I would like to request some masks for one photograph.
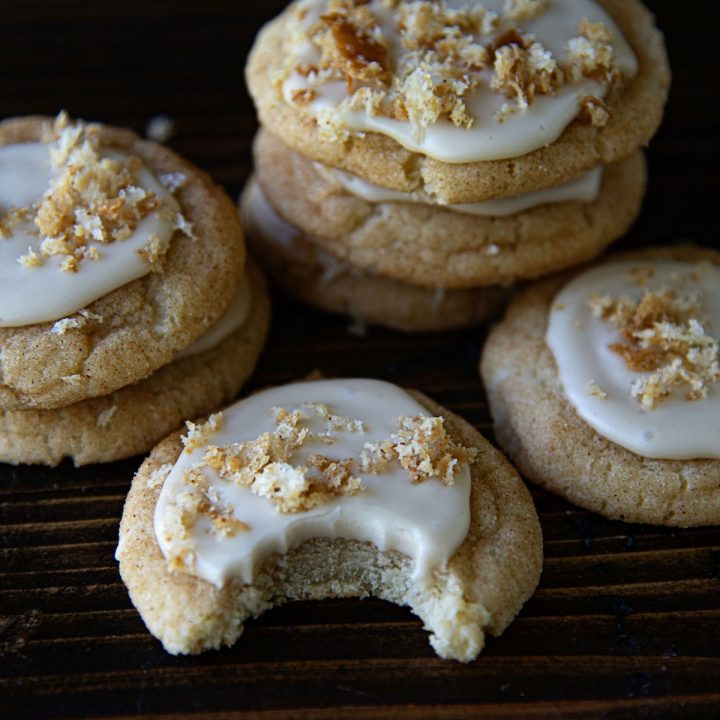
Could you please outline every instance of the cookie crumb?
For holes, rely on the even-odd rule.
[[[622,341],[610,344],[610,349],[624,360],[629,370],[635,372],[650,373],[647,377],[636,380],[630,389],[633,395],[647,411],[654,409],[670,396],[676,388],[687,386],[686,399],[693,401],[704,399],[710,386],[720,380],[720,348],[718,339],[708,333],[701,315],[701,298],[699,293],[670,287],[654,291],[646,289],[642,298],[637,301],[624,297],[616,299],[608,295],[591,297],[588,304],[594,316],[611,324],[620,334]]]
[[[186,420],[187,434],[181,437],[181,441],[184,447],[185,453],[190,453],[206,444],[210,437],[221,430],[223,426],[223,414],[221,412],[211,415],[205,423],[197,424]]]
[[[44,262],[43,258],[34,251],[32,247],[28,247],[28,252],[24,255],[18,257],[18,263],[27,268],[32,268],[42,266]]]
[[[104,429],[108,427],[117,411],[117,405],[112,405],[111,407],[103,411],[98,415],[96,419],[96,423],[99,428]]]
[[[580,112],[578,116],[578,121],[582,124],[590,125],[597,128],[602,128],[606,126],[612,117],[609,108],[600,98],[593,96],[585,96],[579,102],[580,108]]]
[[[586,387],[586,391],[589,396],[595,397],[599,399],[607,399],[608,395],[595,381],[590,381]]]
[[[305,466],[294,466],[291,462],[293,453],[311,439],[332,443],[336,432],[359,432],[364,427],[360,421],[348,419],[333,413],[327,405],[307,402],[304,407],[327,421],[328,430],[319,436],[312,433],[308,427],[303,427],[309,416],[300,410],[289,411],[283,408],[273,408],[273,416],[276,427],[274,431],[263,433],[254,440],[237,443],[222,447],[212,445],[205,454],[202,464],[215,470],[222,479],[248,489],[255,494],[270,500],[278,512],[286,514],[306,511],[338,497],[355,495],[362,490],[362,482],[351,473],[352,459],[332,460],[316,453],[309,458],[308,463],[319,475]]]
[[[154,489],[163,485],[173,468],[172,464],[166,463],[154,469],[150,474],[146,482],[146,487],[149,489]]]
[[[91,321],[102,323],[104,318],[86,309],[82,309],[76,314],[79,316],[70,317],[61,319],[55,322],[51,330],[52,334],[64,335],[69,329],[80,329],[84,327]]]
[[[511,20],[522,21],[533,19],[547,11],[549,3],[548,0],[505,0],[504,7],[504,17]]]
[[[365,451],[361,457],[362,472],[381,473],[396,459],[410,476],[413,483],[419,483],[435,477],[448,486],[453,485],[455,472],[460,464],[472,462],[477,456],[477,450],[455,444],[446,431],[443,417],[409,417],[405,416],[400,418],[398,431],[387,440],[376,443],[365,443]]]
[[[146,138],[153,141],[161,144],[165,143],[173,137],[176,129],[174,120],[169,116],[165,114],[160,114],[153,117],[148,121],[145,132]]]

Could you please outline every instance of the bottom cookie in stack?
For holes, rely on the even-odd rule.
[[[645,187],[645,160],[640,153],[547,191],[471,205],[443,207],[424,194],[400,193],[375,186],[356,176],[314,162],[287,147],[264,129],[255,138],[255,178],[245,191],[241,204],[249,241],[283,289],[305,301],[328,310],[347,313],[363,321],[410,331],[451,329],[486,321],[498,311],[514,282],[546,274],[590,260],[623,235],[638,215]]]
[[[290,295],[302,301],[330,312],[348,315],[364,323],[381,325],[407,332],[435,331],[469,326],[483,322],[497,314],[509,298],[510,290],[497,286],[456,290],[432,289],[403,282],[359,267],[324,250],[316,238],[308,235],[286,222],[270,204],[258,182],[253,177],[248,184],[241,199],[241,210],[247,238],[259,260],[278,286]]]
[[[254,265],[250,263],[229,310],[214,327],[189,347],[177,354],[174,360],[141,381],[104,396],[87,399],[58,409],[0,410],[0,462],[15,464],[40,464],[53,466],[70,457],[77,466],[120,459],[145,452],[162,438],[180,426],[185,418],[202,415],[233,398],[253,371],[264,344],[270,320],[270,305],[263,276]]]

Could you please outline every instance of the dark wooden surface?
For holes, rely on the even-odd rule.
[[[720,530],[712,528],[679,531],[611,522],[534,490],[545,536],[545,569],[538,591],[503,637],[490,640],[479,661],[465,666],[435,658],[418,621],[407,611],[375,600],[292,604],[251,623],[236,647],[191,658],[169,657],[146,631],[119,578],[113,556],[123,500],[139,459],[101,467],[48,470],[0,466],[0,716],[10,718],[144,717],[209,718],[516,718],[720,718]],[[105,1],[0,0],[0,114],[53,113],[64,107],[77,116],[143,128],[150,117],[163,112],[175,119],[177,132],[169,144],[210,172],[236,196],[249,172],[249,146],[256,122],[243,85],[243,60],[257,27],[283,4],[279,2],[137,0]],[[720,141],[717,44],[701,17],[714,3],[651,2],[667,35],[675,81],[665,124],[650,150],[650,186],[644,214],[625,243],[667,243],[682,239],[717,244]],[[270,342],[252,386],[289,381],[318,368],[327,375],[363,375],[384,378],[423,390],[491,435],[486,404],[475,369],[483,338],[480,331],[414,338],[376,329],[359,338],[347,332],[348,323],[278,300]]]

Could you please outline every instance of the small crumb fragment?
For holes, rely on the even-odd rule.
[[[580,100],[580,113],[577,120],[582,124],[590,125],[597,128],[602,128],[606,126],[610,120],[611,116],[609,108],[600,98],[593,96],[586,96]]]
[[[18,258],[18,263],[27,268],[31,268],[38,267],[43,265],[43,258],[39,255],[29,246],[27,254],[23,255]]]
[[[211,415],[205,423],[197,424],[186,420],[187,434],[181,437],[181,441],[184,447],[186,453],[190,453],[206,444],[210,437],[221,430],[223,425],[223,414],[221,412]]]
[[[145,134],[148,139],[158,143],[166,143],[175,133],[175,123],[172,118],[165,114],[161,114],[153,117],[148,121]]]
[[[117,405],[112,405],[111,407],[103,411],[98,415],[96,419],[96,423],[99,428],[104,429],[108,427],[117,411]]]
[[[398,431],[387,440],[377,443],[367,443],[360,462],[363,472],[381,473],[396,459],[409,474],[413,483],[418,483],[435,477],[448,486],[453,484],[455,473],[459,465],[471,462],[477,457],[477,450],[456,445],[446,431],[443,417],[418,417],[400,417]]]
[[[629,370],[633,372],[649,373],[646,377],[637,379],[632,387],[632,394],[646,410],[656,409],[678,387],[687,387],[686,398],[693,401],[705,398],[711,385],[720,381],[720,345],[718,339],[709,334],[701,314],[702,299],[697,292],[670,287],[655,291],[645,289],[643,297],[636,301],[626,297],[614,298],[608,295],[590,297],[588,304],[594,316],[610,324],[620,333],[621,341],[610,345],[610,349],[624,360]]]
[[[608,396],[606,392],[600,388],[595,381],[590,381],[587,386],[586,391],[589,396],[595,397],[599,399],[606,399]]]
[[[146,482],[146,488],[152,490],[163,485],[172,470],[172,464],[166,463],[154,469],[150,474]]]
[[[504,7],[504,14],[505,18],[517,21],[526,21],[537,17],[547,11],[549,2],[546,0],[505,0]]]
[[[188,178],[183,172],[173,172],[171,173],[160,174],[159,179],[161,183],[169,192],[173,194],[186,185]]]

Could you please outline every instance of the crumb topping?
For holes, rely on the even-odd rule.
[[[165,521],[165,536],[168,546],[165,556],[171,570],[190,572],[195,564],[196,546],[191,534],[193,529],[201,519],[209,519],[209,533],[220,539],[226,539],[251,530],[250,526],[235,517],[235,511],[231,504],[224,502],[220,494],[199,468],[190,468],[182,477],[183,488],[166,508]],[[157,470],[158,478],[164,471],[164,466]],[[155,472],[150,479],[154,482]]]
[[[562,56],[556,57],[518,24],[539,17],[548,10],[549,0],[507,0],[500,16],[478,4],[461,8],[449,7],[445,0],[328,0],[323,15],[308,20],[308,7],[295,7],[286,61],[273,80],[279,89],[290,76],[304,78],[303,87],[290,92],[290,101],[301,108],[315,101],[323,85],[339,81],[346,85],[348,96],[335,111],[325,107],[317,116],[323,132],[336,140],[348,137],[341,118],[343,112],[363,110],[372,116],[383,116],[411,123],[419,140],[426,128],[442,119],[466,129],[476,124],[468,99],[482,85],[509,98],[498,115],[501,121],[511,113],[526,111],[538,95],[551,95],[565,85],[592,79],[607,87],[623,81],[615,62],[613,39],[606,25],[583,19],[575,37],[569,38]],[[580,105],[583,120],[602,128],[610,118],[606,107],[598,97],[586,97]],[[308,63],[308,45],[314,50],[318,62]]]
[[[151,472],[149,477],[146,482],[146,487],[149,489],[154,489],[160,486],[162,486],[172,470],[172,464],[166,463],[156,468]]]
[[[698,291],[683,289],[683,281],[691,278],[677,278],[678,286],[652,291],[645,288],[642,299],[634,300],[628,297],[617,298],[607,295],[591,297],[588,304],[594,316],[612,325],[620,333],[621,341],[610,344],[610,349],[624,360],[629,370],[648,374],[633,383],[631,392],[644,408],[650,410],[656,408],[678,388],[685,388],[687,400],[696,401],[705,398],[711,385],[720,381],[720,348],[718,339],[707,332],[707,323],[702,316],[702,296]],[[650,275],[641,270],[633,276],[644,284]]]
[[[592,381],[588,383],[586,390],[588,395],[600,399],[607,399],[608,395],[596,382]]]
[[[366,443],[361,459],[362,471],[375,474],[383,472],[393,461],[398,461],[408,473],[413,483],[419,483],[436,477],[447,486],[454,485],[454,477],[459,465],[471,462],[477,457],[477,450],[457,445],[447,433],[443,417],[427,417],[423,416],[411,417],[404,416],[399,419],[398,431],[387,440],[375,443]]]
[[[101,246],[131,238],[140,223],[152,213],[157,213],[175,229],[190,235],[192,227],[182,215],[156,194],[138,185],[138,175],[144,164],[137,156],[120,156],[103,147],[98,126],[81,122],[72,123],[63,111],[52,125],[45,128],[42,141],[50,145],[50,157],[56,173],[43,197],[30,207],[14,208],[0,218],[0,238],[8,238],[19,223],[26,223],[39,238],[39,247],[18,258],[19,264],[29,268],[42,266],[46,259],[55,256],[61,257],[61,270],[76,273],[84,262],[101,260]],[[159,268],[170,242],[160,242],[155,235],[140,253],[155,271]],[[164,176],[167,188],[178,189],[185,180],[181,173]]]
[[[81,309],[76,316],[61,319],[55,322],[51,330],[54,334],[64,335],[68,330],[75,329],[82,329],[92,322],[101,323],[104,321],[103,317],[86,309]]]
[[[189,453],[207,444],[212,435],[222,429],[223,423],[223,414],[220,412],[210,416],[206,422],[200,424],[196,424],[190,421],[186,421],[187,434],[181,437],[181,441],[184,447],[184,452]]]
[[[286,514],[307,511],[339,497],[355,495],[363,490],[361,481],[351,473],[352,459],[334,461],[320,454],[309,456],[307,465],[292,465],[293,454],[308,441],[316,439],[327,444],[336,442],[336,432],[359,432],[362,423],[335,415],[326,405],[311,405],[302,406],[327,420],[328,431],[315,436],[306,425],[308,415],[300,410],[289,412],[282,408],[273,408],[273,414],[276,427],[274,431],[263,433],[256,439],[221,447],[212,445],[203,457],[202,465],[212,468],[223,480],[249,489],[254,494],[269,500],[279,512]]]
[[[257,439],[224,445],[208,445],[208,439],[222,427],[222,414],[213,415],[203,424],[188,423],[188,433],[183,439],[186,453],[207,446],[201,458],[183,476],[181,490],[169,505],[165,524],[167,541],[172,549],[168,560],[174,569],[188,569],[194,561],[194,547],[191,537],[192,528],[203,518],[210,520],[211,531],[219,537],[231,537],[250,528],[235,517],[234,510],[222,501],[220,492],[208,478],[215,474],[224,483],[247,489],[255,495],[270,501],[277,513],[286,514],[305,512],[342,497],[351,497],[365,491],[359,473],[381,474],[393,463],[397,463],[407,472],[413,484],[435,479],[448,486],[453,485],[459,465],[475,460],[477,451],[455,444],[446,431],[443,417],[399,417],[397,432],[380,443],[366,443],[360,456],[336,459],[319,452],[309,454],[301,465],[295,462],[295,453],[310,442],[331,445],[338,441],[340,433],[365,433],[365,426],[362,421],[337,414],[327,404],[307,403],[292,411],[278,407],[271,409],[275,428],[259,435]],[[315,433],[310,426],[310,420],[325,422],[325,430]],[[163,482],[168,475],[164,466],[158,470],[158,483]]]

